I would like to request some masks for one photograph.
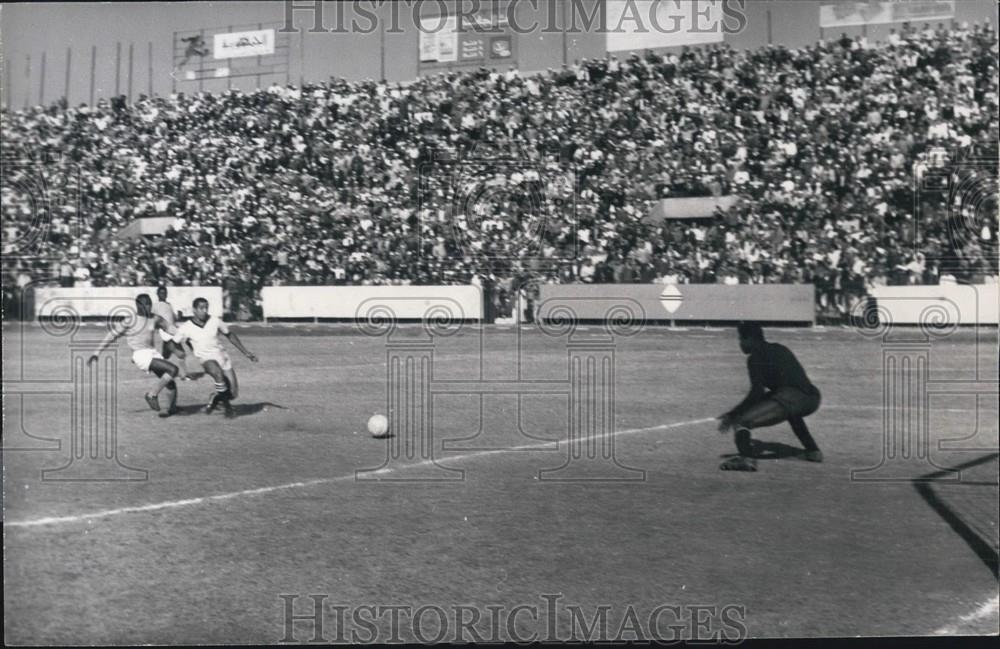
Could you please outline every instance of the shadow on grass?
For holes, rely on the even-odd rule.
[[[802,458],[805,450],[803,449],[779,442],[767,442],[759,440],[753,440],[753,457],[762,460],[774,460],[792,458]],[[721,454],[719,458],[727,458],[736,457],[738,453]]]
[[[966,472],[970,474],[974,468],[997,464],[1000,454],[994,452],[947,469],[934,472],[913,480],[914,487],[932,510],[936,512],[969,547],[990,571],[995,579],[1000,575],[1000,552],[996,530],[996,511],[997,466],[988,466],[985,472],[980,472],[985,479],[977,480],[967,479]],[[960,480],[953,480],[953,470],[962,471]]]
[[[235,417],[247,416],[257,414],[268,408],[273,408],[283,410],[288,409],[283,406],[270,402],[257,402],[255,403],[239,403],[233,404],[233,408]],[[206,404],[186,404],[177,406],[177,412],[169,418],[180,417],[202,414],[205,414],[205,408]],[[223,410],[220,405],[212,414],[222,414]]]
[[[270,402],[259,402],[255,403],[237,403],[232,405],[236,416],[246,416],[256,414],[268,408],[272,408],[286,410],[284,406]]]

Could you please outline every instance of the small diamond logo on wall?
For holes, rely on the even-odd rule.
[[[683,297],[676,285],[668,284],[660,295],[660,301],[668,313],[673,314],[679,309],[683,301]]]

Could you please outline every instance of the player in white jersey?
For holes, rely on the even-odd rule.
[[[238,350],[253,362],[257,362],[257,357],[246,349],[235,333],[230,331],[225,322],[208,314],[208,301],[203,298],[196,298],[192,304],[193,314],[191,319],[181,324],[173,338],[174,342],[181,344],[185,341],[190,341],[194,355],[201,363],[206,372],[214,378],[215,390],[206,409],[206,413],[211,413],[221,401],[224,406],[226,417],[235,416],[230,401],[238,397],[238,383],[236,374],[228,355],[221,345],[219,334],[226,336]]]
[[[157,301],[153,307],[153,313],[162,318],[168,324],[168,330],[176,330],[176,313],[173,307],[167,300],[168,291],[164,285],[157,288]],[[184,348],[173,341],[172,337],[164,340],[162,347],[162,355],[165,360],[174,357],[178,359],[176,363],[179,370],[178,377],[182,380],[190,380],[185,364],[186,354]]]
[[[135,298],[136,313],[134,317],[113,323],[109,332],[102,341],[97,350],[88,360],[88,366],[97,362],[100,353],[123,335],[132,352],[132,362],[142,371],[155,374],[159,379],[154,389],[143,396],[150,408],[156,411],[160,410],[158,394],[165,389],[168,395],[169,403],[167,410],[161,413],[160,417],[167,417],[177,412],[177,387],[174,379],[178,373],[176,365],[165,360],[155,347],[155,339],[158,329],[171,334],[175,332],[164,319],[152,312],[152,300],[148,294],[141,294]]]

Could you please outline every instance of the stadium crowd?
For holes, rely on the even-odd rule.
[[[878,45],[845,36],[795,50],[776,45],[742,52],[723,46],[584,61],[536,75],[484,70],[445,72],[406,84],[338,81],[290,87],[103,101],[94,106],[68,107],[65,102],[2,113],[5,158],[3,211],[4,287],[21,286],[45,277],[64,285],[224,285],[230,312],[251,318],[261,286],[308,284],[398,284],[477,283],[492,286],[497,311],[508,312],[513,294],[538,282],[813,282],[822,308],[837,312],[872,285],[977,280],[996,274],[997,36],[989,25],[905,28]],[[661,198],[738,195],[737,205],[704,220],[658,220],[648,215]],[[122,238],[117,234],[136,219],[153,215],[174,219],[161,236]],[[42,265],[23,260],[24,251],[49,259]]]

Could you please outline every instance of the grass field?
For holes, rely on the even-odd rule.
[[[722,473],[716,466],[733,448],[709,420],[742,398],[747,385],[745,363],[732,330],[651,329],[615,343],[615,454],[620,465],[642,470],[644,479],[624,482],[539,480],[539,472],[567,462],[567,400],[554,394],[516,395],[435,395],[431,441],[438,466],[420,458],[386,463],[389,446],[402,439],[376,440],[363,431],[369,415],[387,410],[386,341],[339,326],[253,326],[237,329],[246,345],[262,359],[254,366],[231,350],[242,387],[234,420],[200,412],[212,385],[207,379],[181,384],[181,415],[160,420],[141,401],[149,380],[131,365],[123,342],[118,352],[117,451],[121,463],[148,471],[148,480],[127,482],[42,480],[41,471],[68,463],[72,404],[68,394],[12,396],[17,382],[70,377],[69,339],[49,337],[34,326],[5,325],[5,638],[8,643],[277,643],[286,637],[286,594],[299,614],[311,611],[310,594],[326,594],[325,605],[347,607],[346,640],[390,639],[389,613],[365,627],[350,623],[357,606],[469,606],[486,615],[489,607],[539,606],[559,598],[552,626],[527,614],[504,619],[498,637],[569,638],[574,632],[573,605],[590,620],[606,604],[612,637],[630,605],[644,624],[656,606],[710,605],[716,631],[723,607],[736,607],[750,637],[997,633],[996,566],[955,527],[963,521],[997,548],[996,395],[932,394],[927,404],[931,457],[938,468],[972,463],[960,492],[940,490],[937,508],[912,481],[852,482],[851,470],[877,466],[883,454],[883,342],[846,329],[769,330],[769,337],[795,350],[823,394],[823,406],[808,422],[827,459],[822,465],[795,456],[796,441],[786,424],[758,432],[771,450],[757,473]],[[470,328],[435,343],[434,379],[567,379],[566,342],[526,328]],[[930,344],[930,380],[997,379],[997,330],[963,330]],[[922,459],[906,466],[904,478],[927,476],[938,469]],[[335,640],[342,629],[332,611],[323,623],[325,639]],[[594,478],[619,475],[615,466],[599,462],[588,469]],[[312,639],[311,623],[295,622],[294,639]],[[578,341],[598,340],[599,327],[578,331]],[[679,636],[705,635],[682,621]],[[401,478],[446,476],[453,480],[410,482]],[[408,621],[397,631],[402,639],[415,639]],[[488,639],[490,624],[476,627]]]

